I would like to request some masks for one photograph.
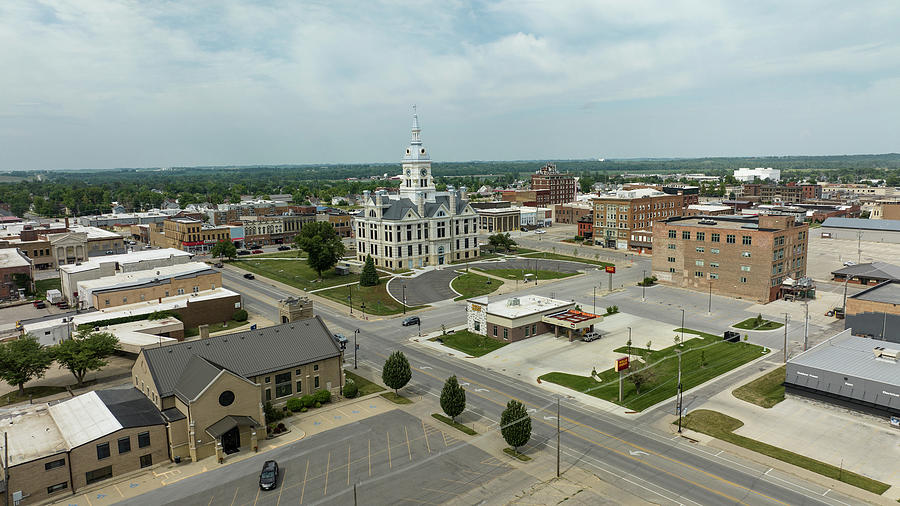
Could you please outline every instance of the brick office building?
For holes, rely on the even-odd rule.
[[[651,189],[639,189],[637,190],[619,191],[593,199],[594,213],[594,224],[593,237],[595,244],[610,248],[643,251],[652,249],[652,243],[643,239],[650,237],[654,222],[664,219],[684,215],[684,197],[680,195],[670,195]]]
[[[531,177],[531,186],[532,190],[539,191],[545,190],[549,192],[549,201],[544,204],[538,204],[539,206],[572,202],[575,200],[576,190],[576,181],[574,176],[570,174],[558,172],[555,164],[549,163],[537,170]]]
[[[746,200],[752,200],[764,202],[780,202],[797,203],[821,198],[822,194],[822,187],[816,184],[800,184],[792,183],[785,185],[755,184],[744,184],[743,189],[742,198]]]
[[[783,282],[788,278],[798,279],[806,276],[808,236],[809,225],[796,222],[792,217],[768,215],[755,217],[722,216],[708,217],[699,216],[672,218],[654,223],[653,228],[654,248],[651,269],[660,282],[700,291],[710,290],[717,294],[766,302],[779,298]]]
[[[531,190],[505,190],[501,191],[501,200],[519,205],[535,207],[545,207],[551,205],[550,189],[543,189],[537,190],[533,189]]]
[[[573,224],[578,223],[581,218],[585,216],[592,216],[593,212],[593,207],[591,203],[585,202],[557,204],[554,207],[554,222],[561,224]]]

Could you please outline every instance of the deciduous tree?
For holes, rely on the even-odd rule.
[[[119,346],[117,337],[108,332],[94,332],[90,330],[78,331],[76,337],[63,341],[52,348],[51,353],[54,359],[58,362],[60,367],[69,369],[75,378],[79,387],[83,386],[84,376],[91,371],[97,371],[109,364],[105,359],[113,353]]]
[[[506,409],[502,412],[500,424],[501,426],[501,433],[507,443],[517,452],[517,448],[525,445],[530,439],[532,427],[531,423],[531,419],[522,403],[513,399],[508,402]]]
[[[390,388],[394,389],[396,394],[398,390],[406,385],[409,381],[411,377],[411,369],[408,361],[404,354],[400,351],[395,351],[390,355],[386,361],[382,371],[382,378],[384,383]]]
[[[312,222],[304,225],[300,233],[294,238],[294,244],[300,249],[306,252],[308,265],[317,272],[318,277],[322,278],[322,272],[334,266],[342,257],[345,249],[341,239],[336,232],[332,224],[327,222]]]
[[[228,240],[221,240],[215,244],[211,250],[211,255],[215,258],[220,258],[225,257],[230,259],[234,259],[237,255],[237,250],[235,246],[232,241]]]
[[[443,387],[440,398],[440,404],[442,409],[451,419],[455,421],[455,417],[462,413],[465,409],[466,403],[466,396],[464,388],[458,384],[457,376],[453,375],[447,379]]]
[[[54,360],[48,350],[41,345],[36,338],[30,335],[0,344],[0,378],[10,384],[18,386],[20,396],[24,396],[24,384],[34,378],[41,378]]]

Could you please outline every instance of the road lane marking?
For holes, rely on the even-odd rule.
[[[409,438],[408,433],[408,428],[404,425],[404,429],[406,437],[406,441],[408,449],[409,460],[411,461],[412,460],[411,455],[411,450]]]
[[[389,469],[392,469],[391,450],[390,440],[389,436],[389,432],[387,432],[387,450],[389,458]]]
[[[329,450],[325,475],[324,484],[324,491],[323,495],[327,495],[328,475],[329,475],[330,463],[331,453]]]
[[[240,487],[236,487],[232,502],[231,503],[232,506],[234,505],[239,488]]]
[[[216,495],[212,495],[208,504],[208,506],[210,506],[215,496]]]
[[[431,453],[430,444],[428,438],[427,430],[425,425],[424,420],[422,420],[423,432],[423,436],[425,440],[427,448],[429,454]]]
[[[371,476],[371,439],[369,439],[368,442],[368,474],[370,478]]]
[[[305,491],[305,487],[307,479],[309,467],[309,458],[307,461],[306,469],[303,482],[300,499],[300,504],[304,503],[303,502],[304,495]]]

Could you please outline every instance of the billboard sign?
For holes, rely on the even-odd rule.
[[[630,365],[629,361],[629,357],[622,357],[615,360],[615,371],[617,372],[628,369]]]
[[[608,273],[613,274],[617,271],[616,270],[614,265],[608,265],[606,266],[605,267],[605,271]]]

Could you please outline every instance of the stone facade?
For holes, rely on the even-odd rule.
[[[307,318],[313,317],[313,302],[307,297],[291,297],[279,301],[279,315],[281,323],[285,323]]]

